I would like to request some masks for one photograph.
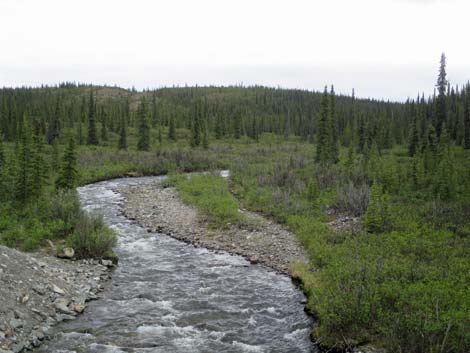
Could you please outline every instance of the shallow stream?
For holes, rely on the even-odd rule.
[[[36,351],[52,353],[83,352],[150,352],[154,353],[191,352],[277,352],[281,353],[298,352],[317,352],[309,337],[313,320],[304,313],[302,301],[305,296],[295,287],[287,276],[281,275],[259,265],[252,265],[241,257],[194,247],[161,234],[148,232],[134,222],[125,218],[121,212],[122,195],[112,190],[125,186],[156,182],[157,177],[118,179],[96,183],[79,188],[80,199],[84,209],[101,211],[107,224],[119,234],[119,240],[116,249],[120,261],[109,286],[100,299],[90,303],[84,314],[74,320],[62,323],[55,327],[56,337]]]

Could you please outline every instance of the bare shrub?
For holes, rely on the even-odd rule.
[[[368,184],[364,183],[357,185],[350,181],[337,187],[337,193],[336,198],[333,207],[340,212],[349,214],[355,216],[361,216],[366,210],[368,205],[369,199],[369,188]]]

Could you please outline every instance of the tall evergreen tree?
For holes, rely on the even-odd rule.
[[[330,154],[329,161],[336,164],[339,160],[339,153],[338,136],[339,134],[337,130],[336,121],[336,98],[334,88],[332,84],[330,94],[330,105],[329,124],[330,136],[331,140],[329,144]]]
[[[60,113],[61,103],[60,96],[58,96],[56,101],[55,108],[54,112],[49,122],[47,130],[47,140],[48,144],[53,144],[55,140],[59,137],[60,133]]]
[[[107,133],[107,113],[105,112],[103,112],[101,124],[101,137],[102,141],[106,141],[108,140]]]
[[[470,82],[466,87],[465,101],[464,116],[464,148],[466,149],[470,149]]]
[[[44,149],[42,136],[36,133],[34,134],[33,141],[33,146],[34,148],[32,162],[32,190],[33,196],[37,197],[40,196],[47,182],[48,174],[48,169],[47,164],[44,158],[43,151]]]
[[[148,109],[147,102],[144,95],[141,100],[138,110],[137,115],[138,113],[138,138],[137,149],[140,151],[146,151],[150,150],[150,129],[148,113]]]
[[[209,138],[208,133],[209,135],[208,128],[207,120],[205,120],[204,123],[202,143],[204,149],[208,149],[209,147]]]
[[[33,180],[32,182],[33,169],[32,134],[30,126],[27,116],[26,118],[21,131],[21,140],[17,157],[19,170],[16,180],[15,191],[15,198],[22,204],[26,204],[33,194]]]
[[[201,141],[202,125],[202,101],[197,101],[194,107],[194,114],[191,120],[191,141],[190,143],[192,147],[196,147],[200,145]]]
[[[240,139],[242,135],[242,119],[241,112],[237,111],[234,113],[233,122],[233,134],[235,139]]]
[[[68,143],[66,150],[65,150],[59,175],[56,181],[56,189],[72,189],[76,186],[78,178],[77,161],[75,147],[75,142],[73,137],[71,136]]]
[[[121,117],[119,133],[118,148],[120,150],[126,150],[127,148],[127,137],[126,124],[123,117],[122,119]]]
[[[416,154],[419,148],[419,137],[418,124],[416,116],[415,117],[412,123],[411,129],[410,140],[408,148],[409,156],[412,157]]]
[[[1,131],[0,132],[0,171],[4,168],[5,164],[5,154],[3,142],[3,137]]]
[[[442,131],[442,125],[446,122],[447,110],[447,103],[446,92],[448,83],[446,77],[446,58],[444,53],[442,53],[440,62],[440,66],[438,78],[436,86],[438,90],[438,94],[436,102],[435,123],[435,127],[438,138],[440,138]]]
[[[96,123],[95,118],[96,112],[96,108],[94,100],[93,92],[91,89],[90,94],[89,102],[88,121],[89,121],[88,128],[88,133],[87,144],[90,145],[98,145],[99,143],[96,130]]]
[[[172,141],[176,141],[176,132],[175,119],[174,115],[171,115],[170,117],[168,134],[168,138]]]
[[[317,147],[316,154],[315,158],[316,162],[323,164],[328,164],[331,160],[331,143],[332,139],[331,130],[330,120],[329,99],[328,91],[326,85],[324,91],[321,101],[320,106],[320,114],[317,126]]]
[[[82,119],[79,119],[77,127],[77,140],[79,145],[83,145],[84,143],[83,128],[83,124],[81,120]]]
[[[290,112],[289,108],[287,108],[287,112],[286,117],[284,129],[284,140],[288,140],[290,132]]]

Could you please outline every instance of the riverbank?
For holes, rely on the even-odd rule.
[[[98,298],[100,292],[104,290],[106,283],[110,278],[110,268],[111,263],[106,261],[90,260],[75,261],[56,258],[44,252],[36,253],[24,253],[0,245],[0,296],[1,300],[0,311],[0,353],[12,352],[17,353],[39,346],[43,340],[48,338],[52,327],[63,321],[71,320],[86,310],[87,302]]]
[[[296,262],[308,263],[305,251],[298,242],[294,234],[286,230],[279,225],[257,214],[244,209],[239,210],[245,220],[243,225],[228,224],[222,229],[211,229],[203,215],[199,214],[195,208],[182,202],[178,196],[176,189],[172,187],[163,187],[161,183],[156,183],[151,185],[137,186],[118,189],[124,198],[123,211],[128,218],[135,220],[150,231],[163,233],[185,242],[215,250],[222,250],[245,257],[252,263],[259,263],[284,274],[290,274],[291,265]]]

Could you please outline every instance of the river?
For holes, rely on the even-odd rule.
[[[304,296],[292,283],[291,278],[276,273],[260,265],[253,265],[241,257],[194,247],[161,234],[148,232],[134,222],[125,218],[121,211],[122,196],[113,190],[138,183],[153,183],[157,177],[117,179],[88,185],[78,189],[83,209],[100,211],[104,216],[105,222],[119,234],[118,244],[115,250],[121,260],[109,286],[100,299],[90,303],[84,314],[72,321],[61,323],[55,327],[56,336],[35,352],[61,353],[82,352],[143,352],[161,353],[184,352],[261,352],[272,353],[317,352],[308,335],[314,322],[304,312],[302,303]]]

